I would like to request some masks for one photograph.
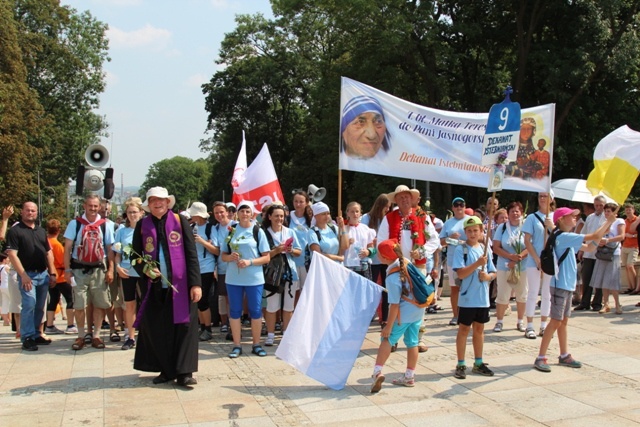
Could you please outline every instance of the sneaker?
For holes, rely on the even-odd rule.
[[[541,327],[539,331],[539,332],[538,336],[543,337],[545,330],[545,328]]]
[[[131,349],[135,347],[135,340],[130,338],[127,338],[121,348],[121,350],[127,350]]]
[[[414,377],[407,377],[403,374],[402,376],[398,378],[393,380],[392,383],[395,385],[399,385],[407,387],[414,387],[415,385],[415,381]]]
[[[107,321],[103,321],[101,328],[103,330],[109,330],[110,328],[110,326],[108,322]]]
[[[90,333],[86,333],[84,337],[84,343],[87,344],[91,344],[93,340],[93,335]]]
[[[503,323],[501,322],[497,322],[493,329],[494,332],[502,332],[503,328]]]
[[[534,368],[542,372],[551,372],[551,369],[549,365],[546,357],[542,358],[536,358],[536,359],[534,363]]]
[[[63,331],[59,329],[54,325],[55,326],[46,326],[45,329],[45,333],[48,335],[54,335],[61,334],[65,333]]]
[[[231,332],[228,332],[225,337],[225,340],[228,341],[233,341],[233,337]]]
[[[516,326],[516,329],[520,332],[525,332],[526,330],[525,326],[523,322],[518,322]]]
[[[228,325],[224,324],[220,327],[220,332],[222,333],[226,333],[230,330],[229,329]]]
[[[281,331],[282,327],[281,323],[279,322],[277,322],[275,326],[275,330],[277,331]]]
[[[370,393],[376,393],[380,391],[382,387],[382,385],[385,379],[385,377],[381,372],[376,375],[372,376],[373,382],[372,387],[371,385]]]
[[[452,326],[457,326],[458,324],[458,319],[455,317],[453,318],[449,321],[449,325]]]
[[[532,328],[527,328],[525,332],[524,336],[529,339],[536,339],[536,334],[534,329]]]
[[[488,368],[486,363],[483,363],[479,365],[475,364],[474,365],[472,369],[472,373],[481,375],[486,376],[493,376],[494,372]]]
[[[64,334],[77,334],[78,332],[78,330],[76,326],[74,325],[69,325],[65,330]]]
[[[265,341],[265,346],[273,346],[274,344],[274,337],[272,336],[268,336]]]
[[[212,339],[212,335],[211,332],[205,329],[200,332],[199,339],[201,341],[208,341]]]
[[[22,344],[22,349],[26,351],[37,351],[38,347],[35,341],[31,338],[27,338]]]
[[[454,376],[457,378],[462,379],[466,379],[466,366],[464,365],[457,365],[455,371]]]
[[[564,358],[560,357],[558,358],[559,362],[560,365],[569,367],[574,368],[581,368],[582,366],[581,362],[574,360],[570,353]]]

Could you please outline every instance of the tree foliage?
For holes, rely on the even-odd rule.
[[[21,201],[31,193],[32,200],[37,189],[37,176],[40,172],[41,188],[47,186],[56,188],[61,195],[70,178],[75,178],[76,167],[83,162],[85,148],[103,136],[106,128],[105,119],[93,112],[99,105],[99,95],[105,90],[105,76],[101,66],[107,60],[108,42],[105,34],[107,26],[94,18],[87,12],[79,13],[66,6],[61,6],[59,0],[2,0],[3,10],[8,8],[7,22],[0,31],[13,31],[14,48],[19,57],[24,76],[22,77],[37,105],[24,104],[39,121],[21,128],[28,147],[24,152],[25,161],[13,163],[14,174],[22,177],[18,179],[3,175],[8,186],[4,200]],[[5,110],[0,112],[0,120],[7,120],[16,112]],[[2,43],[10,43],[3,36]],[[4,68],[1,77],[6,78]]]
[[[158,186],[166,188],[168,192],[176,197],[176,208],[182,210],[186,209],[192,203],[196,201],[202,201],[209,181],[209,177],[211,173],[209,163],[203,159],[193,160],[185,157],[177,156],[169,159],[165,159],[153,164],[150,168],[138,193],[143,197],[150,188]]]
[[[402,0],[353,0],[349,2],[286,0],[271,0],[275,19],[267,20],[262,16],[238,16],[236,29],[224,38],[218,63],[227,67],[215,73],[203,88],[211,138],[202,144],[211,150],[213,170],[210,192],[228,187],[241,139],[241,129],[247,132],[249,160],[253,158],[263,142],[268,142],[284,190],[315,183],[329,188],[329,202],[336,201],[340,76],[347,76],[412,102],[445,110],[471,112],[488,111],[491,105],[502,100],[502,90],[511,83],[515,91],[512,98],[525,107],[556,102],[556,116],[553,178],[586,177],[592,168],[592,150],[600,139],[623,123],[640,130],[637,92],[639,83],[640,45],[638,34],[640,0],[560,2],[496,0],[481,2]],[[367,208],[379,192],[392,190],[400,180],[344,171],[343,176],[343,201],[358,200]],[[431,186],[433,205],[448,205],[453,193],[465,195],[475,205],[487,197],[484,189],[453,187],[435,183]]]

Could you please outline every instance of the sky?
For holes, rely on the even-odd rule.
[[[269,0],[61,0],[61,4],[70,6],[79,12],[87,10],[99,21],[108,24],[109,54],[111,60],[103,65],[107,83],[106,91],[100,96],[100,108],[95,112],[106,117],[110,136],[100,142],[109,149],[116,187],[142,185],[151,164],[179,155],[194,159],[203,158],[208,154],[200,151],[199,142],[205,136],[207,115],[204,109],[204,97],[201,88],[221,66],[215,63],[224,35],[235,30],[235,15],[260,13],[269,18],[273,17]]]

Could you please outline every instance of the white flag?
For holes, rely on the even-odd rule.
[[[381,298],[382,287],[347,269],[323,256],[314,254],[299,302],[285,334],[276,352],[276,356],[293,366],[301,372],[335,390],[340,390],[344,387],[363,342],[372,318]]]

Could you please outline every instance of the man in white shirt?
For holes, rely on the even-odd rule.
[[[595,264],[595,251],[591,252],[586,252],[580,251],[577,258],[582,261],[582,273],[583,293],[581,303],[573,309],[579,311],[587,310],[591,307],[593,311],[599,311],[602,307],[602,289],[596,289],[594,293],[590,284],[593,271]],[[606,220],[604,214],[604,206],[607,200],[602,196],[596,196],[593,203],[595,212],[588,216],[580,233],[584,235],[594,233]],[[593,293],[593,301],[591,299]]]

